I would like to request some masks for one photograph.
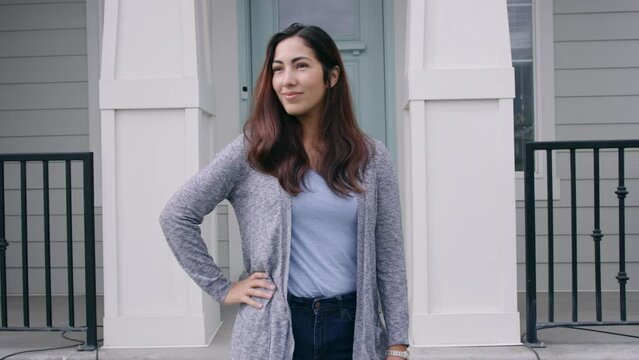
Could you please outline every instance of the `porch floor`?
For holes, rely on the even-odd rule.
[[[94,359],[111,360],[216,360],[228,359],[230,333],[237,307],[225,307],[222,316],[224,323],[210,347],[203,348],[135,349],[101,349],[97,352],[85,352],[77,351],[75,346],[65,349],[19,354],[6,359],[13,360],[90,360]],[[538,337],[547,347],[536,349],[540,359],[547,360],[639,360],[639,339],[574,329],[554,328],[538,331]],[[538,359],[533,351],[522,345],[517,346],[481,347],[411,348],[412,359],[446,360],[532,360]],[[59,332],[0,332],[0,360],[13,353],[29,350],[73,345],[74,343],[61,337]],[[568,320],[570,315],[570,294],[559,293],[556,300],[556,319],[561,320]],[[594,298],[591,294],[580,294],[580,320],[593,320]],[[618,298],[616,294],[604,294],[604,318],[612,319],[618,310]],[[628,319],[639,320],[639,293],[628,293]],[[639,326],[612,326],[608,327],[591,327],[590,329],[602,330],[639,336]],[[44,303],[37,299],[31,301],[32,317],[37,319],[43,313]],[[519,294],[522,334],[525,327],[525,301],[524,294]],[[21,304],[17,301],[11,301],[9,311],[21,320]],[[538,314],[541,320],[546,316],[546,304],[545,297],[540,297]],[[55,306],[59,318],[66,317],[66,308],[63,302]],[[102,298],[98,298],[98,324],[102,318]],[[84,333],[67,333],[68,338],[83,339]],[[77,309],[77,323],[83,324],[82,309]],[[102,329],[98,328],[98,337],[102,339]],[[76,304],[82,304],[81,298]]]

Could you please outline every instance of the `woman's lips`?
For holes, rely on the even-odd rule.
[[[282,93],[282,95],[286,100],[290,100],[294,99],[298,97],[303,93],[299,92],[288,92],[286,93]]]

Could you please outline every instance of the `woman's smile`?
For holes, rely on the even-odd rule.
[[[304,93],[301,92],[282,92],[281,94],[284,99],[289,101],[297,99]]]

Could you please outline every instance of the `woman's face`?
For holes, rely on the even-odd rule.
[[[303,39],[293,36],[282,41],[276,46],[272,68],[273,75],[272,84],[277,96],[287,113],[303,121],[308,119],[317,120],[321,117],[323,109],[323,102],[327,86],[324,82],[324,76],[321,62],[317,59],[312,49],[304,44]],[[337,67],[331,72],[331,87],[337,80],[339,71]]]

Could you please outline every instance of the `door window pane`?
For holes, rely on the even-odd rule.
[[[534,140],[534,110],[533,55],[532,0],[507,0],[513,66],[515,70],[514,128],[515,136],[515,171],[523,171],[524,144]]]
[[[291,24],[297,22],[306,25],[316,25],[322,28],[332,35],[355,35],[354,6],[354,0],[279,0],[279,29],[283,30]]]

